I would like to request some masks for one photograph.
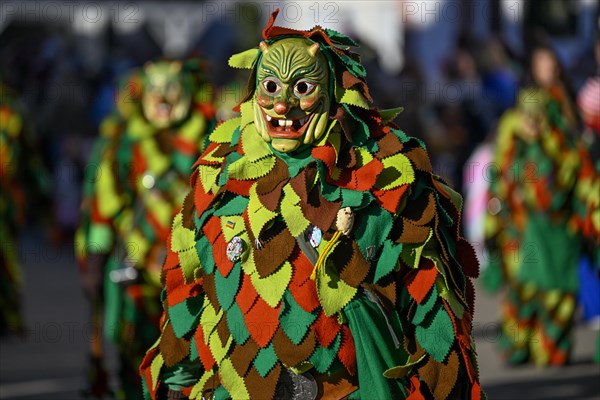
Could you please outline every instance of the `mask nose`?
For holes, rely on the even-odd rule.
[[[278,115],[282,115],[287,113],[289,108],[288,104],[285,102],[276,102],[274,105],[274,110]]]

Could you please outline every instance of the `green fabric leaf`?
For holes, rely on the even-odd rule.
[[[376,283],[382,278],[390,273],[397,267],[400,254],[402,250],[403,245],[394,243],[387,238],[384,242],[383,248],[379,257],[376,268],[373,282]]]
[[[240,215],[244,212],[248,205],[248,198],[241,196],[237,195],[226,200],[219,204],[219,209],[215,210],[214,215],[217,216]]]
[[[398,115],[404,111],[404,107],[399,107],[390,109],[383,110],[379,110],[382,120],[382,124],[386,125],[391,121],[395,119]]]
[[[348,104],[365,109],[369,109],[369,103],[364,97],[361,92],[353,88],[348,88],[350,89],[345,89],[344,93],[342,97],[339,102]]]
[[[193,327],[197,326],[198,319],[201,313],[204,299],[201,297],[191,297],[182,302],[168,308],[168,314],[174,331],[177,337],[180,338],[187,334]]]
[[[196,240],[196,250],[200,260],[202,267],[207,274],[212,274],[214,270],[215,266],[213,256],[212,247],[208,240],[206,236],[202,236]]]
[[[200,260],[196,248],[192,248],[178,253],[180,266],[181,266],[181,271],[185,278],[185,282],[188,283],[194,280],[197,272],[200,267]]]
[[[303,310],[297,303],[288,290],[285,293],[283,297],[283,306],[279,318],[280,324],[285,333],[294,345],[299,345],[302,340],[305,336],[310,326],[315,321],[316,316]]]
[[[241,142],[245,156],[250,161],[255,162],[273,155],[268,145],[258,133],[254,124],[251,124],[244,128],[241,135]]]
[[[338,334],[332,344],[328,347],[316,346],[315,350],[311,356],[309,361],[315,368],[319,373],[326,373],[329,369],[336,356],[338,351],[341,344],[341,333]]]
[[[252,231],[255,237],[258,237],[266,223],[274,219],[278,214],[271,211],[264,207],[260,201],[256,192],[256,185],[253,185],[250,190],[250,195],[248,207],[248,217]]]
[[[284,195],[281,201],[280,208],[280,212],[285,221],[286,225],[292,236],[297,237],[305,231],[311,223],[304,216],[301,208],[299,205],[301,199],[294,191],[289,183],[284,186],[283,191]]]
[[[426,300],[421,304],[416,303],[416,310],[411,322],[415,325],[421,325],[428,315],[433,309],[437,302],[438,298],[438,293],[434,285],[427,296],[427,300]]]
[[[415,330],[417,339],[422,347],[438,362],[443,362],[455,340],[453,324],[449,316],[443,307],[438,307],[437,312],[433,314],[433,318],[426,318],[424,325],[418,325]]]
[[[230,143],[233,135],[236,129],[240,127],[241,118],[237,117],[225,121],[216,127],[214,131],[211,133],[209,138],[211,142],[222,143]]]
[[[324,29],[327,35],[332,41],[332,42],[336,44],[338,43],[342,45],[354,47],[357,47],[358,45],[353,39],[339,32],[329,28]]]
[[[260,54],[260,49],[253,48],[233,55],[229,58],[228,65],[234,68],[245,69],[252,69]]]
[[[198,360],[199,356],[196,343],[195,337],[192,337],[191,341],[190,342],[190,353],[189,357],[191,361],[193,361]]]
[[[350,190],[351,189],[343,189],[342,187],[341,191],[342,203],[341,208],[345,207],[358,208],[358,209],[362,208],[371,201],[372,197],[370,192]]]
[[[412,367],[421,362],[427,355],[423,354],[424,355],[417,360],[412,362],[409,360],[406,365],[398,366],[394,367],[387,370],[383,373],[384,377],[392,379],[400,379],[404,377],[411,371]]]
[[[248,157],[243,157],[238,160],[230,164],[227,169],[229,178],[240,180],[250,180],[257,179],[266,175],[270,172],[275,165],[275,157],[266,157],[253,163]]]
[[[250,336],[250,334],[247,328],[244,320],[244,316],[242,312],[237,303],[233,303],[226,315],[228,327],[232,337],[237,344],[244,344]]]
[[[244,379],[238,374],[229,358],[226,358],[219,366],[219,374],[221,383],[233,400],[242,399],[249,399],[250,397],[244,382]],[[215,399],[216,397],[216,391],[215,393]],[[223,397],[228,398],[229,396]]]
[[[376,182],[376,186],[384,190],[391,190],[400,186],[413,183],[415,179],[415,173],[412,165],[408,157],[401,153],[397,153],[397,154],[387,157],[382,160],[384,167],[383,171],[378,176]]]
[[[361,211],[357,226],[355,233],[356,241],[366,259],[367,257],[367,249],[372,246],[374,250],[372,254],[376,254],[383,242],[387,237],[393,225],[393,218],[391,214],[377,204],[373,203]]]
[[[214,273],[217,298],[222,308],[228,310],[233,303],[240,285],[241,271],[241,267],[239,262],[236,262],[231,271],[227,277],[223,277],[217,268]]]
[[[277,356],[274,349],[273,343],[270,343],[268,347],[261,349],[258,353],[254,361],[254,366],[260,375],[264,378],[271,370],[275,365],[278,360]]]
[[[180,211],[176,216],[173,221],[173,225],[171,241],[171,251],[176,252],[193,248],[195,245],[195,231],[184,227],[182,214]]]
[[[342,280],[341,280],[334,267],[331,266],[330,263],[326,262],[325,266],[318,269],[316,280],[317,292],[320,302],[324,312],[327,316],[332,316],[347,305],[357,293],[357,288],[348,285]]]
[[[265,278],[261,278],[257,271],[251,275],[252,283],[257,292],[264,301],[271,307],[275,308],[281,299],[292,277],[292,265],[286,260],[278,270]]]

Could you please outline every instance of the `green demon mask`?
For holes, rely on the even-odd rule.
[[[150,123],[160,130],[177,124],[186,118],[191,108],[192,95],[189,88],[185,81],[184,73],[182,73],[182,63],[178,61],[161,61],[154,63],[148,64],[144,67],[145,81],[144,89],[142,97],[142,107],[144,115]]]
[[[310,144],[321,137],[326,130],[329,117],[330,102],[329,85],[329,70],[326,58],[321,52],[319,44],[303,38],[285,38],[268,45],[264,40],[260,45],[262,56],[257,67],[257,84],[254,100],[254,120],[257,130],[265,141],[270,143],[275,150],[286,153],[296,150],[303,144]]]

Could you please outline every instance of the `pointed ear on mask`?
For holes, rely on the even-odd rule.
[[[313,57],[315,57],[320,47],[319,43],[313,43],[310,47],[308,51],[309,51],[309,54]]]

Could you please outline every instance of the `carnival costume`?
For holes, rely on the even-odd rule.
[[[434,175],[423,143],[400,132],[391,121],[401,110],[378,111],[371,108],[365,70],[349,47],[356,45],[351,39],[332,30],[317,27],[305,32],[273,26],[277,10],[264,30],[261,46],[230,57],[230,66],[252,70],[247,98],[240,104],[241,116],[224,122],[216,127],[191,179],[191,190],[174,222],[162,275],[164,312],[160,339],[148,352],[141,366],[147,398],[284,399],[342,398],[382,399],[397,398],[481,398],[475,351],[471,333],[474,294],[471,278],[478,275],[478,262],[471,247],[459,234],[461,197]]]

